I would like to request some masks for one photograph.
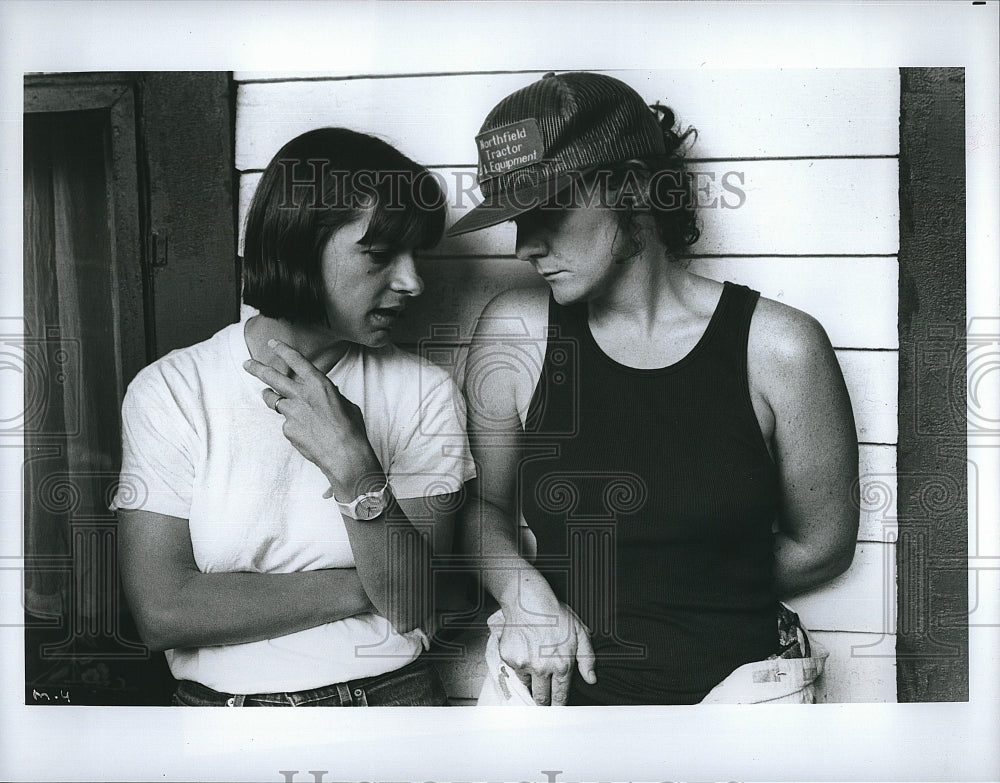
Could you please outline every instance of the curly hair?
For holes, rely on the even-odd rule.
[[[651,107],[657,114],[666,145],[666,152],[661,158],[646,162],[653,172],[669,172],[674,178],[679,198],[676,206],[671,208],[668,202],[661,207],[654,193],[652,208],[659,236],[672,254],[681,255],[700,238],[700,231],[696,210],[696,197],[694,191],[694,179],[686,166],[685,155],[689,138],[692,145],[697,139],[697,130],[691,127],[681,130],[675,127],[675,115],[670,108],[657,103]]]
[[[632,245],[624,258],[638,254],[644,248],[635,219],[637,214],[651,214],[659,238],[674,261],[686,255],[688,248],[699,239],[701,233],[697,214],[693,175],[688,171],[685,158],[687,148],[698,138],[696,129],[689,127],[682,130],[677,124],[675,114],[670,108],[657,103],[650,107],[656,115],[664,138],[665,150],[662,154],[623,162],[611,167],[607,183],[608,190],[616,195],[614,206],[621,210],[619,231],[627,234]]]

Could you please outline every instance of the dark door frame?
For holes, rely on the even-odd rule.
[[[24,114],[106,112],[106,175],[111,241],[111,276],[118,397],[119,408],[127,385],[143,367],[172,349],[199,342],[238,318],[239,295],[236,241],[233,98],[231,74],[222,72],[170,73],[96,73],[27,75],[24,81]],[[54,625],[26,617],[26,654],[63,660],[101,657],[110,665],[122,665],[113,675],[126,683],[124,691],[106,696],[139,704],[166,703],[171,686],[162,655],[152,655],[130,640],[138,640],[127,613],[120,614],[115,543],[117,533],[113,513],[96,519],[80,518],[70,509],[71,553],[48,556],[24,552],[26,567],[45,567],[67,572],[75,585],[74,563],[81,557],[96,570],[96,599],[115,628],[102,627],[103,637],[113,638],[112,649],[95,654],[92,643],[79,655],[73,647],[79,630],[72,609]],[[62,448],[58,437],[24,435],[27,461]],[[45,680],[57,696],[45,691],[40,699],[26,693],[28,704],[71,697],[63,674],[55,674]],[[53,646],[29,635],[47,629],[70,635]],[[88,703],[80,698],[96,698],[77,682],[71,703]],[[38,486],[24,486],[25,502],[34,501]],[[108,482],[117,482],[117,467],[109,465]],[[141,666],[128,665],[135,658]]]
[[[897,486],[897,698],[901,702],[968,701],[969,696],[969,502],[967,472],[976,468],[968,453],[967,424],[965,93],[964,68],[901,68],[900,147],[899,356]]]
[[[141,202],[136,131],[137,123],[134,81],[113,74],[94,77],[66,76],[25,77],[24,113],[55,113],[102,110],[108,112],[111,132],[108,179],[110,188],[109,201],[113,214],[112,273],[117,285],[116,303],[118,327],[116,335],[121,363],[119,396],[123,395],[126,384],[148,361],[151,345],[143,302],[145,291],[145,249],[142,241]]]

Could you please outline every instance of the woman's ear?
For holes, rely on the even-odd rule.
[[[628,210],[647,210],[650,204],[650,195],[649,191],[651,179],[648,167],[640,161],[635,161],[638,165],[627,168],[616,191],[614,202],[616,207]]]
[[[648,209],[644,209],[640,200],[638,207],[628,202],[635,197],[627,194],[620,190],[616,201],[620,209],[618,213],[618,221],[611,251],[615,263],[624,263],[634,258],[644,251],[651,238],[655,236],[656,228]]]

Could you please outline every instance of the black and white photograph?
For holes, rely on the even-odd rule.
[[[3,223],[10,237],[2,265],[2,675],[0,773],[8,780],[529,781],[997,779],[1000,757],[988,730],[998,716],[997,401],[1000,397],[998,248],[997,3],[251,3],[131,4],[11,4],[12,47],[3,55]],[[190,709],[298,706],[386,707],[309,713]]]

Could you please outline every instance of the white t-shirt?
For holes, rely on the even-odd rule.
[[[121,484],[111,508],[147,510],[188,520],[195,559],[200,571],[282,573],[354,566],[354,559],[343,521],[335,502],[322,497],[330,485],[319,468],[301,456],[282,434],[283,418],[266,407],[260,393],[266,386],[241,367],[249,357],[242,323],[230,325],[202,343],[172,352],[142,370],[130,384],[123,405],[123,459]],[[376,350],[353,345],[328,375],[346,397],[362,409],[370,443],[387,473],[393,494],[400,499],[454,493],[475,474],[465,433],[465,415],[461,397],[446,371],[390,345]],[[399,636],[384,617],[365,613],[261,642],[168,650],[166,654],[173,675],[230,693],[255,693],[301,690],[392,671],[417,658],[427,637],[421,629]]]

